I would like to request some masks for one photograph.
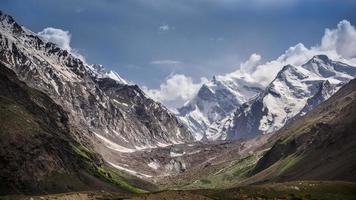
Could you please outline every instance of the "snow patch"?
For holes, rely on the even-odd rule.
[[[129,169],[123,167],[115,164],[108,161],[107,161],[109,164],[118,169],[137,176],[139,177],[146,178],[150,178],[153,176],[145,174]]]
[[[100,135],[94,132],[95,135],[103,141],[106,146],[107,147],[113,150],[125,153],[131,153],[137,151],[134,149],[132,149],[125,147],[119,145]]]
[[[156,161],[153,161],[148,164],[147,165],[151,168],[155,170],[156,170],[160,167],[160,163]]]
[[[172,151],[170,153],[170,157],[179,157],[185,155],[185,152],[181,153],[177,153]]]

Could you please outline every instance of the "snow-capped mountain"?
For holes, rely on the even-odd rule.
[[[261,91],[263,87],[246,79],[241,73],[234,72],[229,74],[221,76],[214,76],[212,80],[202,86],[199,90],[196,96],[182,107],[178,109],[178,117],[188,126],[192,133],[194,133],[197,140],[211,140],[224,139],[223,131],[213,131],[216,126],[215,122],[220,121],[231,115],[236,109],[240,105],[255,96]],[[212,131],[208,132],[206,131],[210,129]]]
[[[88,65],[87,67],[92,70],[94,76],[99,79],[109,78],[118,82],[119,83],[124,84],[128,84],[128,82],[120,76],[117,72],[110,70],[109,71],[105,69],[102,65],[96,64],[92,64],[94,65]]]
[[[239,107],[233,115],[224,121],[220,121],[220,126],[227,127],[227,139],[250,138],[262,133],[271,133],[281,128],[290,120],[297,116],[302,116],[319,104],[327,99],[339,89],[344,84],[356,77],[356,68],[343,63],[330,60],[326,55],[319,55],[314,57],[302,66],[297,66],[287,65],[280,71],[272,82],[268,85],[266,89],[255,98]]]
[[[190,141],[194,139],[190,132],[181,124],[173,114],[160,104],[147,97],[137,85],[130,85],[115,72],[105,70],[101,65],[89,65],[51,42],[46,42],[36,34],[17,24],[12,17],[0,12],[0,62],[16,73],[18,77],[28,85],[47,94],[68,113],[71,125],[82,130],[75,137],[80,141],[89,142],[95,146],[99,153],[103,153],[104,158],[108,161],[109,155],[108,151],[115,152],[132,152],[140,149],[163,146]]]

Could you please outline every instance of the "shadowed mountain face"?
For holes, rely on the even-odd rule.
[[[14,73],[2,65],[0,66],[0,103],[1,109],[0,132],[1,136],[0,145],[0,165],[1,169],[0,173],[1,180],[0,187],[2,192],[9,191],[13,192],[22,191],[42,191],[46,185],[40,182],[48,178],[47,175],[65,173],[79,167],[80,159],[75,153],[72,147],[76,145],[74,140],[70,136],[70,131],[68,125],[68,117],[60,106],[56,105],[49,97],[42,93],[31,89],[17,79]],[[62,148],[69,152],[60,152]],[[49,185],[48,191],[52,190]],[[64,183],[57,183],[59,185]]]
[[[100,155],[94,152],[90,146],[83,141],[83,144],[78,143],[74,137],[81,135],[77,130],[69,125],[69,118],[65,111],[45,94],[37,90],[30,88],[16,77],[15,73],[3,65],[0,65],[0,166],[0,194],[35,193],[55,193],[80,190],[98,190],[102,189],[127,193],[135,192],[137,187],[153,189],[148,183],[141,182],[137,182],[136,186],[131,186],[130,182],[136,179],[126,178],[111,169],[104,162]]]

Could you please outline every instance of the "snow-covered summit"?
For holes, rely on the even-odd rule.
[[[344,84],[356,77],[356,67],[351,66],[343,63],[334,61],[323,55],[316,55],[302,66],[297,66],[287,65],[280,71],[272,82],[268,85],[266,89],[262,92],[254,99],[246,103],[239,107],[232,118],[231,117],[227,135],[227,139],[249,138],[261,133],[271,133],[283,127],[289,120],[298,115],[303,115],[328,98],[333,94]]]
[[[210,81],[202,86],[195,97],[178,110],[179,112],[178,116],[190,129],[198,140],[223,140],[236,139],[246,137],[252,137],[260,133],[268,133],[276,131],[285,125],[288,121],[297,115],[303,115],[320,103],[328,98],[340,88],[344,84],[356,76],[356,68],[341,62],[331,60],[325,55],[316,55],[304,64],[299,66],[287,65],[280,70],[270,84],[265,87],[246,77],[239,70],[223,76],[216,76]]]
[[[117,82],[121,84],[128,84],[128,82],[124,79],[116,72],[112,70],[107,70],[101,65],[97,64],[93,64],[88,66],[92,71],[94,75],[98,78],[109,78],[116,81]]]
[[[206,139],[213,140],[219,136],[206,135],[206,132],[213,123],[222,119],[232,114],[238,106],[247,101],[256,95],[262,90],[262,86],[245,79],[245,77],[238,73],[235,72],[221,76],[214,76],[212,80],[202,85],[196,96],[182,107],[178,109],[178,116],[190,129],[193,134],[194,132],[196,140]]]

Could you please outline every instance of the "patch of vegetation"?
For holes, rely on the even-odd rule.
[[[90,156],[92,156],[90,155],[94,153],[87,148],[83,146],[78,144],[79,145],[72,145],[73,150],[80,156],[87,159],[87,160],[91,160]]]
[[[128,182],[124,176],[126,175],[114,168],[104,165],[99,165],[94,163],[96,162],[92,159],[95,158],[95,152],[83,146],[83,145],[78,144],[76,145],[72,145],[72,147],[75,153],[86,160],[83,163],[83,168],[85,168],[87,172],[88,172],[94,176],[102,180],[113,184],[129,192],[136,193],[141,193],[146,192],[146,191],[134,186]]]
[[[110,167],[106,166],[99,166],[101,167],[97,167],[97,171],[96,172],[100,177],[104,177],[106,180],[120,187],[121,188],[125,189],[128,191],[135,193],[143,193],[148,191],[143,190],[132,185],[128,183],[119,171]]]
[[[182,186],[182,188],[187,189],[192,189],[192,188],[196,189],[221,188],[228,187],[241,180],[247,176],[249,171],[252,170],[258,160],[260,156],[260,153],[256,154],[255,154],[247,156],[241,159],[231,163],[230,165],[213,174],[208,175],[208,176],[203,179],[195,181],[193,183],[186,185]]]
[[[279,175],[280,175],[286,172],[298,163],[299,161],[303,159],[303,156],[297,156],[293,154],[294,155],[291,155],[287,157],[283,160],[284,164],[284,165],[280,170]]]

